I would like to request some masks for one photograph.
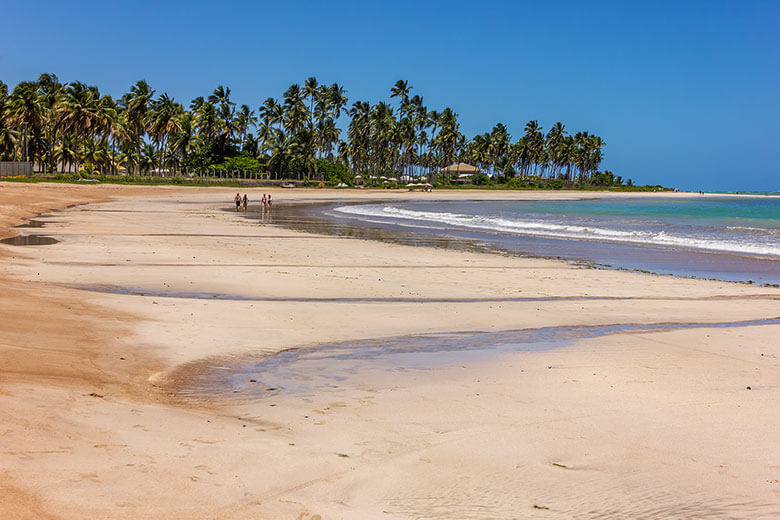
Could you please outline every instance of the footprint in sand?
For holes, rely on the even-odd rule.
[[[205,465],[199,465],[194,467],[194,469],[199,471],[203,471],[209,474],[210,475],[216,475],[216,472],[212,471],[211,468]]]

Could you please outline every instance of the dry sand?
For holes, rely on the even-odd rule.
[[[0,518],[250,518],[254,519],[481,518],[774,518],[780,516],[780,326],[710,327],[619,333],[575,341],[559,349],[478,356],[443,355],[430,366],[417,366],[414,356],[374,361],[317,360],[299,369],[314,381],[299,392],[262,390],[252,399],[243,389],[211,395],[196,384],[220,369],[292,348],[316,349],[322,343],[413,334],[618,324],[691,323],[711,324],[780,317],[780,290],[737,284],[578,268],[562,262],[411,247],[306,234],[257,224],[228,211],[234,192],[226,189],[1,184],[0,189],[0,235],[10,236],[22,217],[76,203],[90,203],[50,214],[40,233],[61,240],[55,245],[28,247],[0,246],[0,430]],[[274,192],[274,199],[375,198],[579,198],[582,193],[381,193],[286,190]],[[157,292],[229,294],[234,299],[162,298]],[[148,296],[94,292],[83,288],[121,288],[145,291]]]

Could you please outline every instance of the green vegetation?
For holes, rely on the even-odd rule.
[[[316,164],[317,170],[319,177],[329,184],[333,185],[344,184],[351,185],[354,183],[354,179],[348,168],[342,164],[332,162],[326,159],[317,159]]]
[[[411,95],[413,87],[401,80],[390,89],[390,102],[355,101],[349,108],[345,89],[338,84],[320,85],[314,77],[289,87],[280,98],[267,97],[255,111],[248,105],[237,105],[231,98],[231,89],[219,85],[208,97],[196,97],[187,108],[164,93],[158,94],[146,81],[139,81],[117,100],[80,81],[62,84],[54,74],[42,74],[37,81],[23,81],[10,90],[0,80],[0,160],[30,160],[39,172],[72,174],[116,183],[123,174],[139,181],[139,177],[221,179],[297,180],[335,185],[359,183],[391,187],[424,181],[447,187],[457,180],[439,170],[453,162],[466,162],[483,170],[472,178],[473,186],[489,189],[544,189],[632,186],[608,171],[599,172],[605,140],[584,130],[570,135],[560,121],[545,133],[536,120],[527,122],[522,136],[513,142],[504,124],[498,123],[490,131],[467,139],[460,131],[458,116],[449,106],[440,111],[428,110],[420,95]],[[347,120],[345,131],[336,123]]]

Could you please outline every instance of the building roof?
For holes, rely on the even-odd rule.
[[[480,168],[461,162],[462,163],[454,163],[446,167],[439,170],[440,173],[447,173],[472,174],[481,172]]]

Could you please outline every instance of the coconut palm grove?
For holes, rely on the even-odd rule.
[[[451,107],[430,111],[422,98],[407,81],[398,80],[389,91],[389,99],[374,104],[359,100],[349,102],[347,89],[338,84],[324,85],[311,76],[302,84],[293,84],[279,97],[258,98],[258,105],[239,104],[231,98],[231,89],[220,85],[211,92],[182,105],[166,93],[159,93],[145,81],[139,81],[118,99],[80,81],[61,83],[55,74],[43,74],[35,81],[24,81],[11,88],[0,80],[0,160],[33,162],[36,172],[79,176],[110,175],[221,178],[284,179],[335,184],[400,184],[423,180],[445,186],[457,180],[455,174],[443,167],[460,162],[476,166],[483,172],[470,179],[475,184],[504,184],[510,187],[542,185],[546,187],[622,185],[624,180],[600,169],[605,141],[587,130],[569,130],[561,121],[544,130],[535,119],[527,122],[523,135],[512,137],[500,121],[489,131],[468,138],[459,131],[458,115]]]

